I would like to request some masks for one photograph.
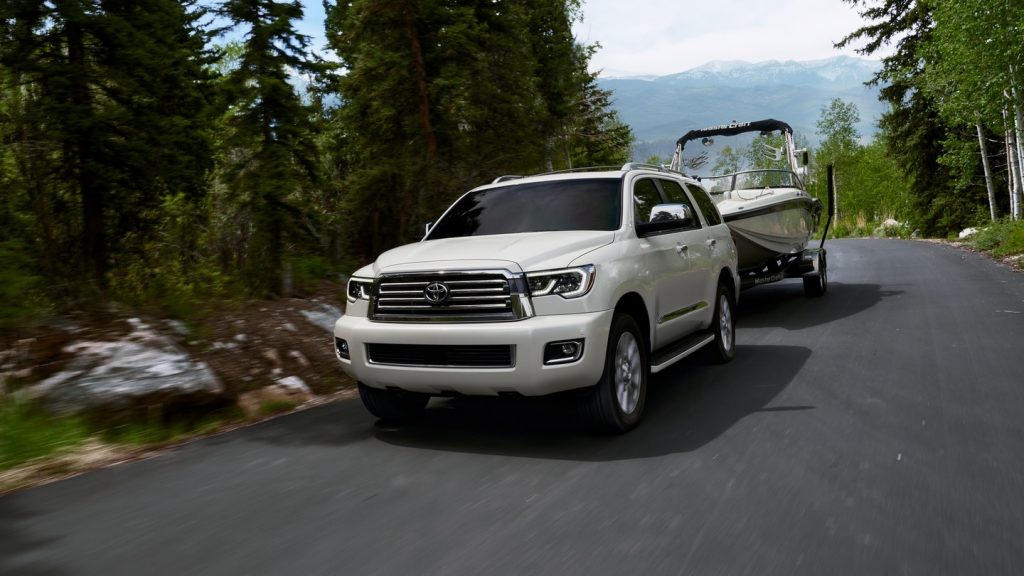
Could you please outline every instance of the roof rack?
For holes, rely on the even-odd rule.
[[[628,162],[620,166],[618,165],[611,165],[580,167],[558,170],[536,174],[533,176],[542,176],[583,172],[606,171],[624,171],[641,169],[674,174],[699,180],[698,176],[688,175],[680,171],[673,169],[666,165],[659,165],[636,162]],[[491,184],[496,184],[513,180],[522,179],[528,176],[510,174],[499,176],[493,180]]]

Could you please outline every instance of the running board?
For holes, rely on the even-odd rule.
[[[690,335],[656,352],[652,356],[650,373],[657,373],[669,367],[680,360],[692,354],[704,346],[714,341],[714,334],[707,330],[703,330]]]

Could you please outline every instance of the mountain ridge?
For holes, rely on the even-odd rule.
[[[634,158],[643,160],[652,155],[666,156],[670,154],[676,139],[688,130],[737,120],[742,121],[774,118],[788,122],[797,134],[813,145],[817,144],[816,124],[822,109],[835,97],[857,104],[862,119],[857,128],[865,142],[872,138],[878,119],[885,110],[884,104],[878,100],[878,88],[864,85],[880,70],[881,62],[848,56],[836,56],[829,58],[803,61],[789,60],[772,60],[757,62],[713,60],[682,72],[658,76],[598,77],[598,85],[613,92],[613,106],[623,121],[631,126],[637,139],[634,149]]]

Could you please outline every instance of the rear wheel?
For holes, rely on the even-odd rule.
[[[372,388],[359,382],[358,387],[361,400],[368,411],[379,418],[389,422],[402,422],[414,419],[422,413],[429,400],[429,395],[399,390],[391,390]]]
[[[810,297],[819,297],[825,294],[828,282],[827,275],[827,261],[824,249],[818,253],[818,274],[811,276],[807,276],[803,277],[805,296]]]
[[[604,372],[598,384],[585,400],[589,417],[600,430],[615,433],[627,432],[639,423],[644,409],[649,368],[648,356],[644,340],[634,319],[626,314],[616,314],[613,319],[607,348]]]
[[[716,294],[716,302],[712,328],[714,332],[713,359],[720,363],[727,363],[735,357],[735,320],[732,295],[724,284],[719,283]]]

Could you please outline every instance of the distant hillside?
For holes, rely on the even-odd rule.
[[[748,63],[736,61],[715,61],[680,73],[657,77],[600,78],[599,85],[614,92],[614,105],[622,120],[631,126],[637,139],[633,158],[641,160],[655,154],[669,156],[679,136],[691,129],[736,121],[776,118],[787,122],[813,145],[819,140],[815,126],[822,108],[834,97],[856,103],[862,120],[858,128],[864,140],[870,139],[885,105],[878,101],[878,89],[863,86],[880,67],[879,62],[844,56],[822,60]]]

